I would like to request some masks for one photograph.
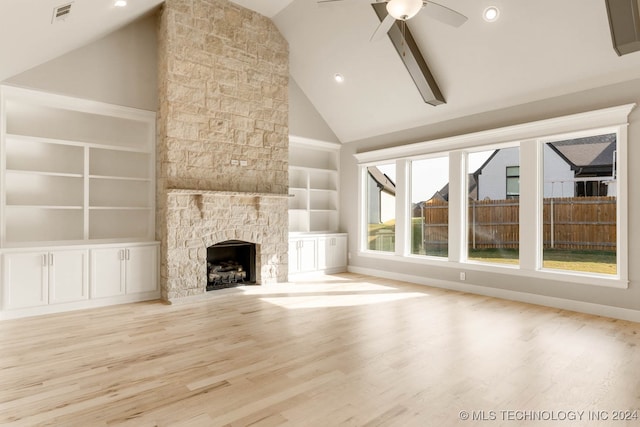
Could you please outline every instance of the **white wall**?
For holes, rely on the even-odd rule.
[[[289,134],[295,136],[336,143],[340,142],[321,116],[292,77],[289,77]]]
[[[87,99],[94,100],[153,111],[157,111],[157,65],[156,14],[144,17],[121,29],[89,44],[6,80],[8,84]]]
[[[630,103],[640,103],[640,79],[613,85],[500,110],[493,111],[437,124],[345,144],[341,151],[341,230],[349,233],[350,267],[373,271],[384,271],[398,276],[403,274],[451,283],[459,283],[459,270],[451,267],[404,262],[390,258],[384,259],[358,255],[357,239],[358,233],[358,201],[352,196],[358,193],[358,168],[354,153],[471,133]],[[533,300],[541,296],[636,310],[640,310],[640,264],[632,261],[640,258],[640,168],[628,167],[628,199],[629,284],[628,289],[619,289],[557,281],[550,281],[510,274],[507,269],[504,273],[477,271],[467,274],[466,286],[479,286],[499,292],[512,290],[531,295]],[[629,117],[628,148],[628,159],[621,159],[631,166],[640,163],[640,108],[636,107]]]

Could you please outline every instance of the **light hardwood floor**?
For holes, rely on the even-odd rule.
[[[562,416],[559,411],[606,411],[611,419],[615,410],[640,410],[640,324],[626,322],[352,274],[344,274],[286,284],[228,290],[200,302],[170,306],[155,302],[124,305],[0,322],[0,423],[11,425],[101,426],[106,425],[157,426],[371,426],[526,425],[508,417],[526,416],[515,411]],[[584,412],[582,422],[537,422],[530,425],[640,425],[640,421],[591,422]],[[460,411],[469,411],[471,416],[495,421],[460,420]]]

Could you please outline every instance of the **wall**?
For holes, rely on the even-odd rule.
[[[336,143],[340,142],[302,90],[291,77],[289,80],[289,97],[290,107],[289,122],[289,131],[290,135],[323,141]]]
[[[287,202],[288,184],[288,44],[271,21],[263,16],[225,0],[167,0],[162,8],[158,30],[158,83],[157,194],[157,239],[161,241],[161,286],[164,298],[170,300],[204,293],[206,281],[206,248],[220,238],[245,240],[259,245],[260,258],[256,260],[261,282],[286,281],[288,266]],[[210,212],[217,209],[238,213],[224,222]]]
[[[396,133],[346,144],[341,151],[341,226],[349,235],[350,268],[372,271],[379,271],[398,276],[404,274],[414,277],[423,277],[431,279],[436,283],[459,284],[459,270],[450,268],[359,256],[357,247],[358,225],[358,201],[352,195],[358,193],[358,170],[354,153],[480,131],[630,103],[640,103],[640,79],[500,110],[485,113],[411,130],[404,133]],[[636,107],[630,116],[628,152],[629,175],[628,180],[629,212],[628,240],[629,244],[629,289],[617,289],[560,282],[546,281],[518,276],[477,271],[466,276],[465,288],[473,292],[474,287],[479,286],[478,292],[503,296],[510,291],[517,291],[529,296],[530,301],[542,301],[539,297],[550,297],[543,300],[548,302],[555,298],[583,303],[579,307],[595,304],[624,309],[640,310],[640,265],[632,261],[640,258],[640,169],[632,166],[640,163],[640,108]]]
[[[87,45],[5,80],[9,84],[86,99],[94,100],[153,111],[157,108],[156,51],[156,13],[144,17],[121,29]]]

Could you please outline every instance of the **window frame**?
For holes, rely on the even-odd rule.
[[[361,170],[359,190],[360,211],[358,228],[359,234],[358,256],[391,259],[395,261],[486,272],[580,284],[618,288],[628,288],[628,236],[626,232],[628,221],[628,178],[627,173],[628,117],[635,104],[623,105],[495,129],[354,154]],[[601,133],[617,132],[616,174],[618,179],[616,224],[617,236],[617,275],[610,275],[542,269],[542,234],[541,230],[542,206],[542,152],[543,144],[551,141]],[[520,144],[520,266],[479,263],[467,260],[464,254],[467,245],[466,190],[466,152],[486,150],[494,146]],[[450,192],[449,201],[449,257],[434,259],[424,256],[408,254],[409,228],[407,224],[407,205],[410,201],[408,181],[409,161],[418,158],[445,156],[449,155],[450,162],[449,173]],[[363,168],[373,164],[386,164],[396,162],[397,179],[396,216],[396,251],[381,253],[366,250],[364,233],[366,237],[362,192],[364,181]]]
[[[406,205],[407,212],[411,212],[412,204],[411,196],[413,189],[413,162],[426,160],[446,158],[451,164],[451,159],[450,152],[436,152],[405,159],[406,164],[407,178],[406,192],[407,196],[405,205]],[[418,259],[427,259],[435,261],[448,261],[450,257],[450,254],[448,250],[447,256],[440,256],[416,254],[412,253],[411,244],[412,246],[412,235],[408,234],[405,239],[406,243],[403,249],[403,255],[407,257],[415,257]],[[411,215],[407,219],[407,223],[409,228],[412,226],[411,221]],[[449,219],[447,222],[447,228],[449,228]],[[452,174],[449,167],[449,176]],[[411,233],[411,229],[407,232]],[[452,216],[449,213],[449,218]]]
[[[398,176],[397,163],[395,159],[391,159],[359,165],[360,183],[358,187],[359,213],[358,217],[359,219],[358,251],[364,253],[371,255],[387,257],[397,254],[398,230],[398,226],[397,222],[398,216],[398,212],[397,207],[399,198],[397,194],[395,199],[396,205],[395,213],[396,219],[396,227],[394,235],[395,247],[395,251],[386,251],[369,249],[367,240],[369,235],[368,230],[368,205],[369,199],[368,176],[370,167],[380,166],[394,164],[396,168],[396,182],[395,180],[396,189],[398,189]]]
[[[625,285],[613,286],[628,288],[628,235],[625,231],[628,225],[628,200],[627,161],[628,140],[627,131],[628,123],[624,124],[573,132],[537,139],[539,158],[539,190],[537,197],[539,205],[538,212],[539,221],[538,225],[539,229],[537,246],[538,254],[536,261],[537,270],[543,273],[563,275],[569,274],[588,278],[603,279],[616,279]],[[544,237],[542,231],[543,224],[544,176],[543,170],[544,158],[543,151],[545,144],[552,142],[579,138],[610,133],[616,134],[616,144],[614,172],[617,182],[616,209],[616,275],[602,274],[547,268],[543,267],[543,241]]]
[[[519,183],[520,175],[520,165],[516,166],[506,166],[505,175],[505,186],[506,184],[505,191],[506,199],[510,199],[519,198],[520,194],[520,187]],[[518,185],[518,192],[515,194],[510,194],[509,189],[509,185],[510,179],[513,180],[514,178],[517,179]],[[518,175],[509,175],[509,170],[514,168],[518,168]]]

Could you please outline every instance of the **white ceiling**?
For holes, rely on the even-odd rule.
[[[455,118],[636,78],[640,69],[640,52],[618,57],[612,47],[604,0],[438,0],[442,4],[469,16],[469,20],[460,28],[449,27],[421,13],[409,22],[409,26],[448,104],[434,107],[424,103],[388,38],[373,42],[368,41],[379,22],[368,0],[349,0],[320,5],[314,0],[232,0],[236,3],[272,18],[290,44],[290,67],[292,76],[340,140],[347,142],[404,130]],[[52,9],[66,0],[0,0],[0,81],[6,78],[87,43],[129,22],[160,4],[163,0],[130,0],[126,9],[113,9],[113,0],[74,0],[75,16],[60,25],[50,25]],[[501,8],[500,21],[490,24],[482,20],[481,13],[490,4]],[[333,74],[342,73],[347,80],[339,86],[333,79]]]

